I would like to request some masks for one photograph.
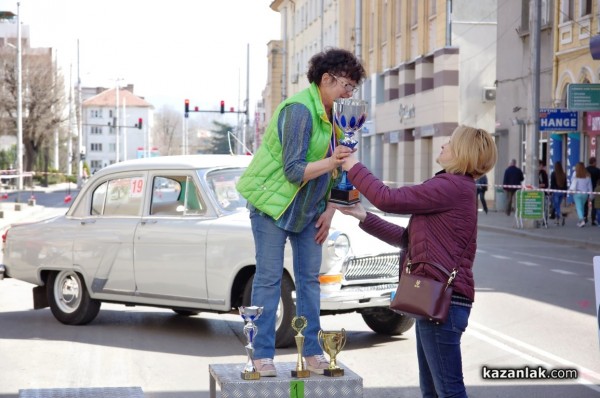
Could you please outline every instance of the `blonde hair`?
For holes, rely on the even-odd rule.
[[[494,166],[497,160],[497,149],[493,138],[488,132],[482,129],[461,125],[456,128],[453,132],[449,143],[450,149],[453,155],[452,159],[444,164],[440,164],[448,173],[470,175],[475,179],[480,177],[490,171]]]

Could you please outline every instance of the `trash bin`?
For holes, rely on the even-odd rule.
[[[503,189],[504,188],[496,188],[495,193],[495,207],[497,212],[504,212],[506,209],[506,195]]]

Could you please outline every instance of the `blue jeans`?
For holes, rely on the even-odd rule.
[[[423,398],[441,398],[445,397],[462,398],[467,396],[463,378],[461,350],[460,346],[462,334],[467,326],[471,308],[457,305],[451,305],[447,321],[443,324],[438,324],[425,320],[417,320],[416,325],[417,351],[419,366],[420,387]]]
[[[552,192],[552,197],[553,205],[555,213],[555,216],[557,220],[561,217],[562,217],[561,210],[561,206],[563,199],[565,195],[564,193],[554,192],[553,194]]]
[[[583,220],[585,218],[584,209],[587,204],[588,196],[587,194],[573,194],[573,198],[575,203],[577,215],[579,220]]]
[[[283,269],[284,252],[286,241],[289,237],[292,248],[293,261],[296,290],[296,312],[298,316],[303,315],[307,320],[307,326],[303,333],[305,337],[303,352],[305,357],[324,353],[317,342],[317,335],[320,328],[320,285],[318,277],[321,266],[322,252],[322,246],[315,241],[315,237],[318,230],[315,226],[316,221],[311,221],[300,233],[293,233],[279,228],[271,217],[261,215],[251,212],[250,216],[256,251],[256,272],[254,278],[252,292],[252,305],[264,307],[263,313],[255,323],[258,329],[254,344],[255,351],[254,355],[255,359],[268,358],[274,358],[275,350],[275,331],[276,314],[281,292],[281,284]]]

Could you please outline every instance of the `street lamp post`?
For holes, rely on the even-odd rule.
[[[19,191],[23,190],[23,136],[22,113],[22,49],[21,40],[20,9],[20,3],[17,1],[17,161],[18,183],[17,187]]]

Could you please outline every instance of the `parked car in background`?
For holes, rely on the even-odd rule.
[[[0,279],[5,276],[32,283],[34,309],[49,307],[56,319],[65,324],[82,325],[91,322],[98,314],[102,302],[170,308],[179,315],[189,316],[204,312],[230,313],[242,305],[249,305],[255,265],[254,243],[245,199],[238,194],[235,184],[250,160],[251,156],[215,155],[192,155],[139,159],[118,163],[97,171],[85,185],[65,215],[39,222],[11,226],[4,235],[4,264],[0,266]],[[412,327],[414,320],[388,310],[390,298],[398,283],[398,250],[370,236],[358,228],[356,220],[337,212],[327,241],[323,246],[323,259],[321,269],[321,306],[323,315],[358,311],[374,332],[392,335],[403,333]],[[281,348],[293,344],[295,332],[291,327],[291,320],[295,314],[295,289],[290,246],[286,250],[285,267],[277,322],[276,345]],[[390,217],[395,222],[406,225],[408,218]]]

